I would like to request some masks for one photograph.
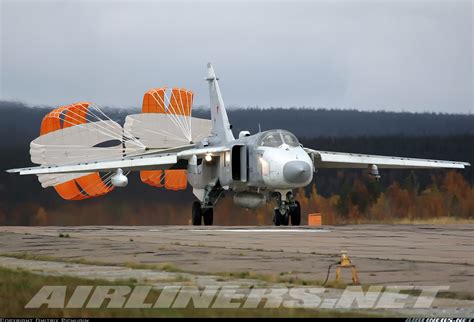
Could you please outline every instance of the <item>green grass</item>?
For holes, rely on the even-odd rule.
[[[442,291],[437,294],[438,299],[439,298],[447,298],[452,299],[465,300],[474,301],[474,293],[458,292]]]
[[[29,253],[23,252],[25,253],[4,253],[0,254],[0,256],[9,257],[20,259],[40,261],[47,261],[68,263],[75,264],[79,264],[101,266],[107,266],[126,267],[134,269],[143,269],[156,270],[170,272],[184,272],[171,263],[153,264],[147,264],[130,262],[124,263],[114,263],[99,261],[94,261],[81,258],[76,258],[72,259],[62,258],[45,255],[37,255]]]
[[[146,264],[140,263],[126,262],[128,263],[120,264],[115,264],[115,266],[122,266],[134,269],[143,269],[156,270],[170,272],[183,272],[183,271],[177,268],[177,267],[170,263],[154,264]],[[104,265],[109,266],[109,264],[107,263],[102,263],[99,265]]]
[[[302,279],[297,276],[294,276],[290,273],[286,273],[282,272],[277,274],[263,274],[245,271],[241,272],[225,272],[213,273],[213,275],[220,276],[224,278],[231,279],[239,278],[240,279],[252,279],[272,284],[278,283],[279,284],[284,284],[288,286],[323,286],[323,281],[317,280],[310,280]],[[342,282],[330,281],[324,287],[337,288],[345,288],[348,284]]]
[[[436,294],[436,298],[443,298],[450,299],[465,300],[474,301],[474,295],[473,293],[461,292],[441,291]],[[413,290],[401,290],[400,293],[402,294],[406,294],[414,296],[418,296],[420,295],[422,291],[420,290],[415,289]]]
[[[352,317],[373,316],[368,313],[340,312],[324,310],[290,309],[285,308],[277,309],[266,309],[262,308],[252,309],[195,309],[191,305],[184,309],[106,309],[107,299],[101,309],[51,309],[44,306],[38,309],[25,309],[24,307],[39,290],[45,285],[67,285],[66,304],[76,286],[81,285],[95,286],[100,285],[106,286],[111,285],[115,286],[122,285],[133,287],[132,280],[110,282],[106,280],[97,279],[93,280],[67,276],[45,276],[22,270],[0,268],[0,312],[0,316],[19,317],[23,316],[34,317],[157,317],[283,317]],[[153,290],[147,298],[145,303],[154,303],[159,295],[159,291]]]
[[[111,266],[126,267],[134,269],[145,269],[179,273],[187,273],[174,265],[169,263],[155,264],[149,264],[129,262],[125,263],[110,263],[98,261],[93,261],[81,258],[70,259],[60,258],[44,255],[37,255],[29,253],[7,253],[5,254],[0,254],[0,256],[11,257],[21,259],[43,261],[66,262],[64,263],[91,265],[102,266]],[[264,274],[244,271],[242,272],[221,272],[209,274],[208,272],[187,272],[188,273],[200,275],[209,275],[220,276],[222,281],[232,279],[251,279],[266,283],[273,284],[275,283],[284,284],[288,286],[322,286],[322,281],[316,280],[305,280],[287,273],[273,274]],[[330,281],[324,287],[344,289],[348,284],[340,282]]]
[[[147,264],[130,262],[124,263],[110,263],[98,261],[93,261],[85,259],[66,259],[43,255],[37,255],[29,253],[7,253],[5,254],[0,254],[0,256],[11,257],[21,259],[43,261],[50,261],[101,266],[115,266],[126,267],[134,269],[144,269],[157,270],[169,272],[183,273],[185,272],[174,265],[170,263],[154,264]],[[262,274],[250,272],[227,272],[208,274],[210,273],[190,272],[189,273],[204,275],[214,275],[226,278],[253,279],[269,283],[282,283],[292,285],[318,285],[318,286],[322,285],[322,281],[306,280],[291,276],[284,276],[285,273],[280,273],[280,275],[268,274]],[[327,287],[335,287],[330,284],[328,283]]]
[[[126,267],[134,269],[145,269],[179,273],[187,273],[199,275],[210,275],[219,276],[218,281],[222,281],[234,279],[251,279],[266,283],[273,284],[277,283],[289,286],[323,286],[321,280],[307,280],[294,276],[289,273],[282,272],[277,274],[264,274],[244,271],[242,272],[220,272],[211,274],[207,272],[188,272],[180,269],[171,263],[154,264],[132,263],[134,262],[122,263],[112,263],[97,261],[93,261],[85,259],[67,259],[43,255],[36,255],[29,253],[5,253],[0,255],[1,256],[30,260],[47,261],[62,262],[74,264],[80,264],[102,266],[109,266]],[[464,300],[474,300],[474,295],[471,293],[442,291],[436,294],[436,298],[444,298]],[[343,289],[352,284],[330,280],[323,287],[332,288]],[[403,290],[399,293],[406,294],[415,296],[419,296],[420,290]],[[190,279],[181,274],[180,281],[190,281]],[[370,285],[365,284],[361,286],[365,292]]]

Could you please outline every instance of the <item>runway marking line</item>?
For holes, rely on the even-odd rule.
[[[312,233],[329,232],[328,230],[316,229],[192,229],[191,232],[234,232],[238,233],[259,232],[265,233],[282,232],[287,232],[308,233]]]
[[[246,233],[256,233],[260,232],[265,233],[283,233],[287,232],[296,233],[325,233],[330,232],[330,230],[324,229],[253,229],[237,228],[233,229],[229,228],[227,229],[191,229],[185,231],[194,232],[204,232],[208,233],[211,232],[223,232]],[[168,230],[158,229],[150,229],[149,232],[163,232]]]

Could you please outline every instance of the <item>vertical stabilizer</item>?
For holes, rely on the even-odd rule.
[[[206,79],[209,84],[210,106],[211,112],[212,130],[212,134],[214,138],[223,143],[228,142],[235,140],[231,128],[226,111],[225,106],[223,101],[218,83],[218,79],[215,74],[212,64],[208,63],[208,70]]]

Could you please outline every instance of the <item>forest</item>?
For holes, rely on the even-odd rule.
[[[474,163],[474,119],[472,115],[461,115],[422,113],[364,112],[315,109],[292,110],[280,109],[267,110],[247,109],[234,109],[229,112],[229,117],[234,124],[234,134],[240,129],[249,129],[253,132],[258,131],[258,120],[262,129],[275,128],[285,128],[296,133],[304,145],[315,149],[452,160]],[[363,170],[318,170],[311,185],[296,192],[302,207],[304,225],[308,213],[321,213],[325,224],[368,223],[413,223],[437,220],[444,222],[470,221],[474,219],[474,198],[472,168],[464,170],[381,170],[382,179],[378,182],[371,180]],[[128,188],[117,188],[105,197],[80,201],[67,201],[60,199],[52,188],[43,189],[35,177],[20,177],[0,171],[0,225],[177,225],[189,223],[192,203],[194,199],[191,189],[176,192],[151,187],[141,183],[137,174],[132,174]],[[2,152],[0,170],[29,165],[29,142],[37,136],[42,117],[49,111],[49,107],[30,107],[15,102],[0,102],[0,131],[5,139],[0,142]],[[256,210],[247,210],[233,206],[232,194],[228,192],[215,209],[215,225],[262,225],[271,224],[273,203]],[[109,115],[122,123],[126,114],[137,112],[123,109],[109,109]],[[333,130],[328,132],[309,124],[313,121]],[[197,114],[204,118],[207,111],[197,109]],[[300,112],[307,117],[299,119]]]

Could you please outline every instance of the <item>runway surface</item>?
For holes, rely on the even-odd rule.
[[[156,264],[170,263],[185,272],[203,273],[242,272],[296,276],[301,279],[320,281],[325,279],[328,266],[338,260],[341,250],[346,250],[359,271],[360,280],[364,284],[402,285],[450,285],[450,291],[473,295],[474,283],[474,225],[350,225],[346,226],[326,226],[322,228],[296,227],[244,227],[136,226],[130,227],[108,226],[56,227],[0,227],[0,254],[23,253],[52,256],[63,259],[82,259],[112,263],[133,263]],[[70,238],[60,238],[59,234],[68,234]],[[350,275],[344,275],[346,281],[350,282]]]

